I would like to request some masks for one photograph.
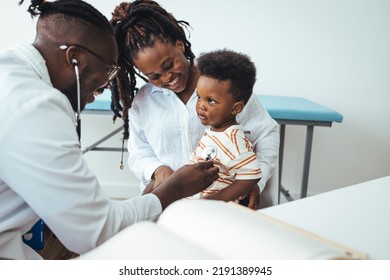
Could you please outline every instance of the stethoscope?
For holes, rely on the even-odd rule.
[[[207,145],[202,152],[202,155],[205,161],[212,160],[216,157],[217,153],[217,149],[212,145]]]
[[[75,118],[76,125],[76,129],[79,139],[79,143],[81,140],[81,107],[80,102],[81,104],[80,97],[80,81],[79,74],[78,61],[74,58],[73,57],[72,62],[73,66],[75,71],[77,88],[77,110]]]

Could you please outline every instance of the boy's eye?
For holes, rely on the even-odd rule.
[[[208,102],[212,104],[216,103],[216,101],[210,98],[209,97]]]

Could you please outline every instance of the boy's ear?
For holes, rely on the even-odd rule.
[[[243,101],[239,101],[235,103],[232,108],[232,114],[236,116],[239,113],[243,110],[244,106],[244,102]]]

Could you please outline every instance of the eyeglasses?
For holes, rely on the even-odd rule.
[[[65,50],[72,46],[74,46],[84,50],[85,51],[93,55],[105,64],[109,66],[109,70],[107,76],[107,82],[100,88],[95,92],[100,93],[102,93],[104,89],[108,87],[117,75],[120,68],[119,66],[106,61],[103,57],[86,47],[78,44],[64,44],[60,46],[60,50]]]

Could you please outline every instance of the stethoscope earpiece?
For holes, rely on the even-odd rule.
[[[81,96],[80,89],[80,80],[79,73],[78,62],[76,58],[72,58],[71,62],[72,62],[74,69],[76,77],[77,95],[77,104],[76,119],[76,123],[77,131],[79,138],[79,142],[81,138],[81,105],[80,94]]]
[[[73,58],[72,61],[73,66],[79,65],[78,64],[78,63],[77,59]]]

